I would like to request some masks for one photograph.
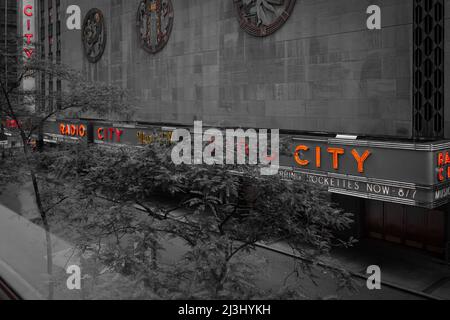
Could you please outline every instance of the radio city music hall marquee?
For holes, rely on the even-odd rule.
[[[114,126],[113,124],[103,124],[94,124],[94,142],[97,143],[115,144],[119,145],[138,146],[148,145],[156,143],[166,143],[170,142],[171,132],[166,132],[158,127],[151,128],[129,127]]]
[[[329,192],[370,199],[429,208],[435,208],[450,202],[450,142],[421,143],[363,140],[350,140],[330,138],[318,136],[301,136],[295,137],[281,136],[280,173],[284,179],[295,179],[309,182],[327,188]],[[75,123],[70,121],[47,124],[43,131],[49,136],[56,136],[56,142],[65,137],[102,144],[104,143],[128,146],[140,146],[168,140],[172,131],[165,131],[160,127],[136,127],[118,126],[111,123]]]
[[[144,127],[122,126],[111,123],[88,121],[78,122],[74,120],[66,120],[64,121],[46,121],[44,125],[43,132],[47,137],[49,141],[55,142],[62,141],[84,140],[89,143],[122,145],[125,146],[141,146],[156,143],[170,143],[172,131],[161,127]]]
[[[450,201],[450,143],[425,143],[421,144],[362,140],[350,140],[320,137],[306,137],[291,138],[286,146],[288,151],[280,156],[280,176],[286,179],[293,179],[305,181],[327,188],[329,192],[364,198],[430,208],[436,208]]]

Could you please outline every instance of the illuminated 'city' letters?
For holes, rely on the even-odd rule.
[[[360,173],[364,173],[364,162],[368,159],[371,154],[372,153],[368,150],[367,150],[360,156],[358,152],[354,149],[352,150],[352,154],[357,162],[358,168],[358,172]]]
[[[34,50],[34,46],[33,48],[32,42],[34,38],[34,0],[24,0],[23,3],[22,17],[23,23],[23,34],[24,40],[23,51],[27,59],[29,59],[33,56]]]
[[[306,167],[314,164],[316,168],[322,168],[322,147],[317,146],[313,148],[306,145],[300,145],[295,148],[294,154],[294,160],[299,166]],[[361,155],[356,149],[352,149],[351,154],[356,162],[358,173],[365,173],[365,164],[367,160],[368,160],[372,153],[368,150],[365,150]],[[326,152],[330,154],[331,158],[332,166],[334,170],[339,170],[340,166],[341,158],[346,152],[344,148],[332,147],[326,148]],[[309,159],[304,158],[306,155],[303,153],[311,153],[314,152],[315,156],[315,163]],[[311,150],[311,149],[315,149],[315,152]]]
[[[121,137],[123,133],[123,130],[116,128],[102,128],[102,127],[97,129],[97,138],[102,141],[107,141],[119,143],[121,142]]]

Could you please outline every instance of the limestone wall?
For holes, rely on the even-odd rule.
[[[175,14],[174,26],[168,45],[156,55],[151,55],[139,47],[136,26],[136,16],[139,0],[78,0],[84,14],[95,6],[104,12],[108,28],[107,49],[98,64],[90,64],[82,55],[81,33],[63,28],[62,45],[62,61],[83,70],[93,79],[121,85],[133,91],[140,100],[137,117],[140,121],[191,124],[196,119],[215,126],[265,127],[304,131],[317,131],[407,137],[411,135],[411,108],[412,0],[298,0],[292,15],[283,27],[274,34],[265,38],[254,38],[240,29],[231,0],[172,0]],[[366,27],[366,7],[377,3],[382,9],[382,31],[369,31]],[[62,7],[65,8],[74,1],[62,0]]]

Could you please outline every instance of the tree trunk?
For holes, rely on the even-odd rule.
[[[46,213],[43,207],[36,173],[31,163],[30,158],[30,153],[29,149],[28,140],[24,130],[21,125],[15,113],[10,100],[7,90],[1,82],[1,87],[5,98],[10,115],[17,125],[23,145],[23,150],[25,158],[26,163],[29,169],[35,195],[35,199],[44,228],[46,234],[47,256],[47,270],[49,278],[49,286],[48,299],[52,300],[54,296],[53,275],[53,267],[52,244],[50,230]]]
[[[36,174],[33,169],[30,169],[36,201],[46,235],[46,239],[47,249],[46,247],[47,255],[47,270],[49,277],[49,286],[48,299],[52,301],[54,297],[53,274],[53,262],[52,243],[49,223],[48,222],[47,216],[43,208],[41,198],[40,192],[37,180]]]

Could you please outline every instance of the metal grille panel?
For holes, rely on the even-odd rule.
[[[414,0],[414,10],[413,69],[413,129],[414,137],[420,139],[438,139],[444,137],[444,0]]]

